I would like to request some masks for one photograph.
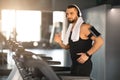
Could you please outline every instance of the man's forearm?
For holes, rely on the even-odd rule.
[[[64,45],[62,41],[62,39],[58,44],[64,49],[69,49],[69,45]]]

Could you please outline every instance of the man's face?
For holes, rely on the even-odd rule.
[[[68,8],[66,11],[66,16],[68,20],[69,23],[75,23],[77,21],[78,17],[78,13],[76,9],[74,8]]]

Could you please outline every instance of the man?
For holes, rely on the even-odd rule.
[[[103,40],[100,33],[92,26],[90,24],[86,24],[82,18],[82,15],[80,9],[75,5],[69,5],[66,10],[66,17],[69,23],[70,23],[67,31],[63,40],[61,40],[61,35],[59,34],[55,34],[54,41],[58,43],[61,47],[65,49],[69,49],[70,51],[72,61],[71,70],[71,75],[76,76],[90,76],[91,70],[92,72],[92,67],[91,56],[98,50],[99,50],[103,43]]]

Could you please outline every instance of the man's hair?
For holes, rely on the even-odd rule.
[[[73,4],[69,5],[68,5],[67,9],[71,8],[75,8],[77,11],[78,18],[79,16],[80,18],[80,13],[77,6]]]

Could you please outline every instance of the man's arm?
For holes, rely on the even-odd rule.
[[[86,52],[88,56],[94,54],[103,44],[103,40],[100,33],[92,26],[91,25],[89,29],[90,33],[92,33],[93,36],[91,38],[94,42],[92,48],[88,51]]]
[[[92,26],[88,24],[89,25],[86,25],[85,29],[86,27],[86,31],[87,35],[92,34],[92,36],[90,37],[94,42],[92,48],[86,52],[87,54],[87,56],[91,56],[93,54],[98,50],[99,50],[101,46],[102,46],[104,41],[103,42],[103,38],[102,38],[100,33],[98,32],[100,31],[96,31],[98,30],[93,27],[95,26]]]
[[[96,36],[92,36],[91,38],[94,42],[92,48],[86,52],[88,53],[86,54],[90,55],[94,54],[96,51],[100,49],[100,48],[103,44],[103,40],[101,36],[95,37]]]
[[[85,25],[84,29],[85,27],[84,31],[86,34],[87,35],[91,34],[92,32],[91,38],[94,42],[92,46],[86,53],[87,54],[83,53],[78,53],[78,55],[82,55],[77,59],[78,62],[83,63],[84,63],[88,60],[89,56],[93,55],[96,51],[98,51],[103,44],[103,38],[102,38],[100,33],[98,32],[96,32],[98,31],[94,29],[96,28],[94,28],[89,25]]]
[[[60,45],[63,49],[69,49],[69,45],[64,45],[62,40],[61,39],[61,35],[59,34],[55,34],[54,41]]]

